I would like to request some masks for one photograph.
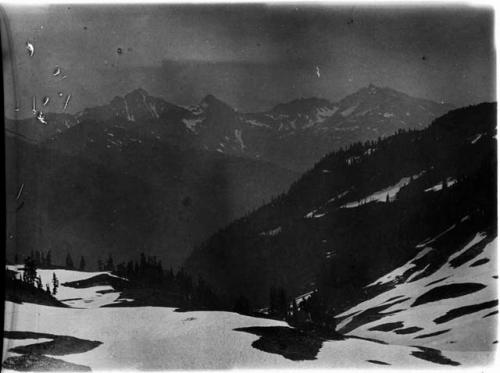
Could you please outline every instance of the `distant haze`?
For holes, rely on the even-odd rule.
[[[242,111],[263,111],[278,103],[301,97],[313,96],[336,100],[370,83],[394,88],[414,96],[464,105],[495,99],[495,58],[493,40],[493,11],[487,8],[467,7],[436,7],[406,8],[343,6],[304,6],[291,4],[285,5],[127,5],[101,6],[97,5],[25,7],[6,6],[8,33],[2,30],[6,87],[7,93],[7,117],[14,117],[16,104],[20,109],[18,116],[30,115],[32,96],[51,98],[46,111],[61,111],[64,101],[57,93],[72,94],[67,111],[75,112],[87,107],[104,103],[135,88],[142,87],[151,94],[181,105],[196,104],[209,92]],[[29,40],[35,47],[35,53],[31,58],[26,54],[25,43]],[[52,74],[57,65],[63,72],[57,77]]]

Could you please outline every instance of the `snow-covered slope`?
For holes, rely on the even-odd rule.
[[[67,283],[77,281],[86,280],[99,275],[106,275],[112,277],[117,277],[108,271],[100,272],[87,272],[74,270],[58,269],[38,269],[36,273],[40,276],[44,288],[47,283],[52,290],[52,283],[53,275],[55,274],[59,283],[55,298],[68,306],[76,308],[95,308],[114,303],[122,303],[128,301],[120,298],[120,292],[116,291],[111,285],[101,285],[82,288],[76,288],[64,285]],[[17,277],[21,279],[22,271],[25,265],[8,265],[7,269],[17,272]]]
[[[264,352],[251,346],[259,338],[255,335],[235,330],[244,327],[286,327],[285,322],[249,317],[227,312],[175,312],[173,308],[153,307],[136,307],[88,309],[55,308],[28,304],[19,305],[8,302],[6,306],[6,317],[16,317],[16,330],[72,336],[83,339],[101,341],[101,345],[87,352],[62,356],[65,361],[88,366],[94,371],[111,370],[144,370],[238,368],[312,368],[373,367],[382,362],[393,366],[436,367],[434,363],[418,358],[411,354],[419,349],[413,347],[386,345],[362,339],[350,339],[324,342],[315,359],[302,361],[292,361],[278,354]],[[8,348],[15,340],[7,339]],[[12,330],[10,325],[6,325],[6,330]],[[16,355],[10,351],[7,356]]]
[[[443,258],[442,253],[433,248],[437,241],[456,235],[461,226],[457,224],[438,235],[418,245],[420,251],[415,258],[365,287],[369,293],[378,287],[377,295],[338,315],[339,320],[338,331],[361,337],[375,339],[391,344],[413,346],[422,346],[439,350],[450,359],[458,361],[466,357],[473,360],[482,357],[490,356],[497,342],[496,330],[498,307],[497,282],[498,281],[496,248],[498,239],[483,232],[478,232],[470,239],[461,243],[457,250]]]

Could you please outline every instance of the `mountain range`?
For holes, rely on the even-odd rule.
[[[74,115],[64,114],[47,114],[47,120],[50,125],[44,126],[34,119],[8,121],[7,129],[30,140],[65,152],[74,153],[101,137],[104,130],[107,137],[106,146],[117,149],[135,142],[143,141],[144,137],[185,149],[196,149],[212,151],[258,160],[263,160],[300,173],[311,167],[321,156],[353,142],[370,140],[391,135],[398,129],[424,128],[433,119],[452,109],[452,105],[412,97],[392,89],[369,85],[335,103],[319,98],[304,98],[277,105],[267,112],[257,113],[241,113],[212,95],[207,95],[197,106],[181,107],[150,95],[142,89],[137,89],[121,97],[116,97],[107,105],[86,109]],[[90,123],[99,124],[97,133],[92,133]],[[77,130],[67,131],[78,123]]]
[[[399,129],[423,128],[437,117],[450,109],[450,105],[414,98],[391,89],[370,85],[336,103],[317,98],[299,99],[279,105],[264,113],[240,113],[212,95],[206,96],[198,105],[182,107],[151,96],[142,89],[135,90],[122,97],[116,97],[107,105],[89,108],[75,114],[46,113],[47,126],[35,119],[6,120],[8,191],[8,255],[28,253],[34,247],[53,250],[56,257],[86,255],[93,258],[90,264],[111,253],[117,261],[127,259],[143,251],[163,259],[166,265],[179,266],[192,250],[218,230],[284,192],[299,175],[328,153],[352,143],[386,137]],[[15,199],[22,185],[21,199]]]

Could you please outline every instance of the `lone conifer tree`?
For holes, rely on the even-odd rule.
[[[53,273],[52,284],[53,282],[53,295],[56,295],[57,293],[57,289],[59,285],[59,282],[55,273]]]

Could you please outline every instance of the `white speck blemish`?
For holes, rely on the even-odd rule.
[[[26,49],[29,56],[32,57],[34,54],[35,48],[34,50],[34,45],[29,41],[27,41],[26,44]]]

